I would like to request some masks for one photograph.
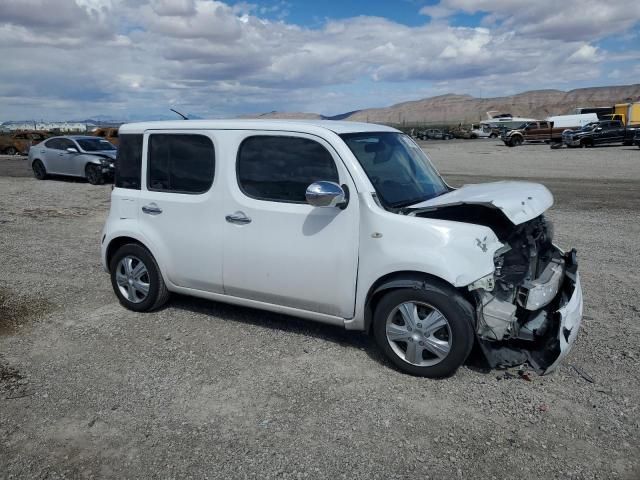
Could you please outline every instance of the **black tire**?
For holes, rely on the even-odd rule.
[[[126,244],[118,249],[111,259],[109,267],[110,271],[112,287],[121,304],[128,309],[138,312],[149,312],[157,309],[163,306],[169,299],[170,293],[167,289],[159,268],[156,261],[148,250],[139,244]],[[120,262],[128,257],[140,261],[146,269],[147,273],[145,280],[148,285],[148,292],[145,298],[138,301],[133,301],[123,294],[121,288],[118,284],[118,275],[120,267]],[[138,264],[133,264],[134,269]]]
[[[593,142],[590,140],[582,140],[580,143],[581,148],[586,148],[593,147]]]
[[[5,153],[8,155],[12,155],[12,156],[17,154],[18,153],[16,148],[14,147],[9,147],[5,149]]]
[[[85,176],[88,182],[93,185],[102,185],[104,182],[104,177],[101,171],[100,172],[100,167],[94,164],[87,164],[85,168]]]
[[[489,136],[489,138],[496,138],[499,136],[495,133],[491,133]]]
[[[33,163],[32,165],[32,169],[34,174],[34,177],[39,180],[44,180],[48,177],[45,166],[43,164],[40,160],[36,159]]]
[[[433,378],[442,378],[454,374],[467,358],[472,348],[474,341],[474,311],[471,305],[454,288],[439,283],[424,284],[423,288],[417,289],[409,288],[395,289],[384,295],[375,308],[373,328],[374,336],[379,347],[388,359],[403,372],[417,376]],[[434,356],[427,347],[420,354],[421,362],[437,361],[438,363],[426,366],[417,365],[406,360],[395,351],[387,337],[387,321],[395,322],[397,307],[408,302],[415,302],[426,304],[444,317],[449,325],[438,332],[450,341],[448,353],[440,359],[428,357]],[[407,349],[410,343],[401,341],[394,346],[401,351],[403,342]],[[413,335],[421,338],[426,341],[426,337],[420,337],[420,332],[416,331]]]
[[[516,147],[522,145],[523,141],[522,137],[518,135],[512,137],[511,142],[510,140],[511,146]]]

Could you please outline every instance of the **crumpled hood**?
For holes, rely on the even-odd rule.
[[[89,154],[114,160],[116,159],[117,151],[113,150],[106,150],[102,151],[88,152]]]
[[[553,205],[553,197],[550,191],[543,185],[529,182],[505,181],[465,185],[460,188],[432,199],[410,206],[410,210],[437,207],[451,206],[465,204],[482,205],[501,210],[510,221],[516,225],[526,222],[540,215]]]

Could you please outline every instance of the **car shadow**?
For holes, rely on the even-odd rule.
[[[382,354],[372,335],[362,332],[344,329],[338,326],[325,324],[292,316],[262,310],[176,294],[174,292],[167,307],[208,315],[227,321],[306,336],[333,343],[346,348],[350,347],[362,350],[374,361],[398,372],[403,373]],[[480,349],[474,347],[464,366],[478,373],[490,374],[492,370],[487,367]]]

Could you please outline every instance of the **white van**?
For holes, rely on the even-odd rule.
[[[293,315],[350,329],[371,332],[385,355],[404,372],[436,378],[452,374],[465,361],[475,342],[493,367],[529,363],[541,373],[552,371],[569,350],[577,335],[582,315],[582,296],[574,250],[566,254],[552,244],[553,227],[543,214],[553,203],[551,194],[542,184],[501,182],[450,188],[417,144],[409,137],[390,127],[353,122],[261,120],[188,121],[128,124],[122,126],[110,212],[102,237],[102,259],[120,303],[133,311],[150,311],[161,307],[172,292]]]
[[[563,115],[547,117],[546,121],[553,122],[553,128],[580,128],[590,123],[596,122],[600,121],[596,113],[590,113],[588,114],[577,114]]]

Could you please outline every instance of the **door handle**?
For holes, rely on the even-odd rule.
[[[225,218],[227,222],[237,224],[243,225],[251,223],[252,220],[251,220],[244,212],[238,211],[233,214],[228,215],[227,214]]]
[[[147,214],[152,215],[158,215],[162,213],[162,209],[155,204],[155,203],[151,203],[142,207],[142,211]]]

